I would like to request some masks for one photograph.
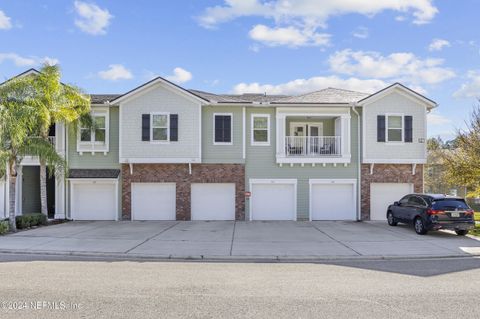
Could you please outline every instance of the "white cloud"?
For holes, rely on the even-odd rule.
[[[415,85],[424,84],[436,84],[455,77],[455,73],[450,69],[443,66],[444,60],[431,58],[423,59],[416,57],[413,53],[403,52],[393,53],[387,56],[383,56],[380,52],[366,51],[354,51],[348,49],[339,51],[330,56],[329,61],[331,70],[335,72],[354,76],[367,77],[400,81]]]
[[[403,14],[411,13],[414,18],[414,23],[419,24],[429,23],[439,11],[433,4],[433,0],[387,0],[365,1],[339,0],[299,0],[295,1],[283,0],[262,1],[260,0],[225,0],[223,5],[208,7],[199,19],[200,24],[205,27],[211,27],[240,17],[251,16],[259,16],[274,19],[276,23],[290,23],[293,21],[300,21],[303,25],[318,26],[324,27],[330,17],[354,13],[368,16],[372,16],[386,10],[390,10],[400,12]]]
[[[448,118],[437,113],[435,113],[435,110],[427,115],[427,121],[429,125],[444,125],[452,123],[452,121]]]
[[[113,17],[107,9],[102,9],[95,4],[79,1],[75,1],[74,4],[76,12],[78,16],[75,20],[75,25],[83,31],[90,34],[95,35],[101,35],[106,33],[106,29],[110,23],[110,21]]]
[[[361,39],[365,39],[369,37],[369,31],[367,27],[359,26],[352,34],[353,36]]]
[[[31,56],[27,57],[21,56],[16,53],[11,52],[7,53],[0,53],[0,64],[4,62],[4,61],[8,61],[12,62],[15,66],[20,67],[24,67],[33,66],[45,63],[52,64],[58,64],[59,60],[54,58],[48,57],[47,56],[42,58],[41,57]]]
[[[184,83],[190,81],[192,78],[192,74],[188,71],[182,68],[178,67],[177,67],[173,70],[173,74],[169,76],[166,77],[166,79],[172,82],[179,83]]]
[[[470,98],[468,97],[480,98],[480,71],[476,71],[472,70],[467,73],[467,75],[468,81],[461,86],[461,88],[456,91],[453,95],[454,97],[461,98]]]
[[[98,72],[98,76],[103,79],[112,81],[133,79],[133,75],[130,70],[129,70],[122,65],[120,64],[111,64],[107,70],[102,71]]]
[[[255,83],[238,83],[233,89],[233,93],[237,94],[248,93],[282,94],[293,95],[302,94],[330,87],[334,87],[344,89],[368,93],[373,93],[387,86],[387,85],[383,80],[369,79],[348,78],[344,79],[337,76],[319,76],[306,79],[298,79],[279,84],[262,84],[254,82]]]
[[[439,51],[443,49],[445,47],[450,47],[451,45],[449,41],[442,39],[433,39],[428,48],[430,52],[431,51]]]
[[[1,9],[0,12],[0,30],[5,30],[10,29],[12,28],[11,19],[11,18],[6,15]]]
[[[308,46],[324,46],[329,44],[330,39],[330,35],[325,33],[318,33],[313,30],[307,29],[300,29],[292,26],[286,27],[278,27],[272,28],[260,24],[255,26],[250,30],[249,35],[253,40],[264,43],[269,46],[281,46],[283,45],[291,47]]]

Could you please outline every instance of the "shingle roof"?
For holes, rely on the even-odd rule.
[[[274,101],[271,103],[280,104],[318,104],[345,104],[358,101],[370,95],[371,94],[353,91],[334,88],[328,88],[301,95],[288,97]]]
[[[86,178],[118,178],[120,171],[119,169],[70,169],[69,172],[69,178],[79,178],[77,179]]]
[[[112,100],[120,96],[120,94],[92,94],[90,95],[91,99],[91,103],[94,104],[102,104]]]

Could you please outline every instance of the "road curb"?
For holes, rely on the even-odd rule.
[[[24,250],[16,250],[0,249],[0,254],[16,255],[74,257],[117,260],[122,261],[168,261],[189,262],[187,261],[197,262],[201,261],[206,262],[223,262],[268,263],[305,263],[345,261],[369,261],[392,260],[416,260],[439,259],[479,258],[480,254],[458,255],[459,254],[445,255],[420,255],[414,256],[410,255],[400,256],[272,256],[207,256],[203,255],[183,256],[172,256],[136,254],[114,253],[92,252],[64,251],[44,251],[38,250],[34,251]]]

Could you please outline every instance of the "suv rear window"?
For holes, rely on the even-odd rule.
[[[458,199],[445,199],[443,200],[437,200],[432,203],[432,208],[436,210],[461,209],[469,209],[468,205],[466,204],[464,200]]]

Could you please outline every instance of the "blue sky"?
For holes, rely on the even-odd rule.
[[[185,87],[220,93],[265,92],[269,94],[300,94],[329,86],[371,92],[397,81],[413,88],[439,103],[439,107],[429,117],[429,135],[451,138],[456,128],[462,127],[480,94],[480,35],[476,26],[480,4],[478,0],[449,1],[419,0],[378,0],[374,1],[324,0],[275,0],[161,1],[147,0],[125,1],[104,0],[86,1],[0,0],[0,79],[6,79],[31,67],[38,67],[44,61],[61,64],[64,82],[76,84],[90,93],[123,93],[160,74]]]

